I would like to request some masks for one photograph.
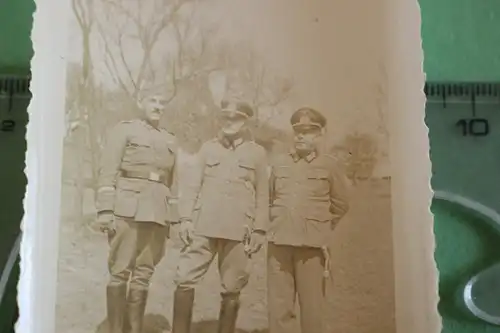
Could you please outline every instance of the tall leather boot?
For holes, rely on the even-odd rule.
[[[123,326],[125,315],[127,286],[125,284],[116,286],[113,285],[107,286],[106,294],[107,298],[107,318],[109,333],[123,333]]]
[[[236,326],[236,322],[238,314],[240,303],[239,298],[239,294],[222,294],[222,299],[219,317],[218,328],[218,333],[235,333]]]
[[[195,294],[194,289],[190,288],[188,289],[176,288],[174,295],[174,307],[173,312],[172,333],[190,333],[192,318],[194,299]]]
[[[148,295],[148,289],[138,289],[130,288],[127,299],[126,318],[126,328],[125,332],[130,333],[142,333],[143,323],[145,311]]]

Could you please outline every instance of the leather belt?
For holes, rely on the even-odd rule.
[[[149,180],[154,182],[163,183],[165,179],[165,176],[161,174],[153,172],[149,172],[131,171],[122,171],[122,177],[127,178],[133,178]]]

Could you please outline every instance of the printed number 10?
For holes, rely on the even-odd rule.
[[[474,118],[472,119],[461,119],[457,121],[456,126],[461,127],[463,136],[487,136],[490,131],[489,123],[487,119],[479,118]]]

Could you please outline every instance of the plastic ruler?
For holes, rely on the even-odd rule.
[[[429,128],[430,148],[433,175],[432,184],[434,190],[451,192],[471,199],[500,212],[500,83],[426,83],[425,90],[427,100],[425,121]]]

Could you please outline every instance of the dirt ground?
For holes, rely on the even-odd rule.
[[[335,281],[330,290],[329,305],[326,315],[329,325],[328,332],[357,333],[394,333],[394,304],[391,225],[390,216],[390,180],[372,180],[360,185],[354,192],[351,211],[339,228],[332,240],[334,267],[333,274]],[[105,333],[105,297],[107,244],[104,236],[92,234],[83,224],[66,219],[61,222],[61,227],[57,306],[56,333]],[[154,276],[147,308],[146,326],[143,333],[153,333],[168,332],[172,315],[173,277],[178,251],[175,239],[169,241],[166,256],[160,264]],[[242,304],[238,323],[239,333],[267,333],[265,262],[265,252],[261,251],[253,260],[252,277],[242,296]],[[215,262],[196,291],[193,333],[215,332],[220,300],[219,281]]]

